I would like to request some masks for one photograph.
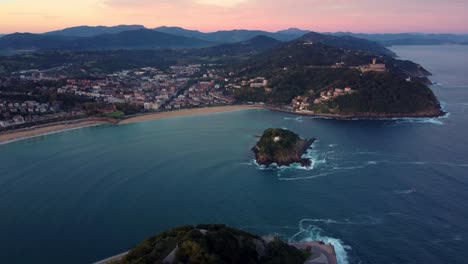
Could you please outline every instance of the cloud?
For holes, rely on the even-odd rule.
[[[212,5],[224,7],[234,7],[238,5],[246,2],[248,0],[196,0],[196,3],[201,4],[208,5]]]
[[[27,29],[38,26],[34,16],[61,16],[55,22],[43,23],[43,28],[55,25],[100,24],[110,25],[121,24],[143,24],[149,27],[154,27],[162,25],[179,26],[206,31],[237,28],[275,30],[291,27],[298,27],[318,31],[400,32],[406,31],[439,32],[468,32],[468,0],[304,0],[116,0],[20,0],[0,0],[0,3],[9,3],[0,6],[0,18],[8,16],[0,25],[0,29],[19,28]],[[26,14],[32,18],[25,19]]]
[[[194,1],[191,0],[102,0],[101,2],[103,6],[112,7],[117,7],[136,8],[147,7],[145,8],[158,6],[173,5],[175,6],[178,5],[188,4]]]

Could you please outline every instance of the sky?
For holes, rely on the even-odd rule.
[[[236,29],[257,29],[275,31],[293,27],[321,32],[335,32],[339,31],[367,33],[390,33],[413,32],[438,33],[468,33],[468,0],[284,0],[280,1],[276,0],[0,0],[0,33],[27,32],[40,33],[74,26],[87,25],[94,26],[98,25],[109,26],[124,24],[139,24],[151,28],[162,26],[177,26],[204,31],[210,31]]]

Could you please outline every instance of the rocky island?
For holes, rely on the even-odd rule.
[[[280,166],[288,166],[292,164],[297,163],[307,167],[311,166],[311,160],[302,157],[313,143],[316,139],[303,139],[293,132],[283,129],[271,128],[266,130],[265,130],[259,141],[257,143],[252,149],[255,154],[255,160],[259,165],[270,166],[273,164]]]

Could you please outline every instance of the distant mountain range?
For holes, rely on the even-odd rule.
[[[188,30],[183,28],[177,27],[159,27],[154,29],[155,30],[161,32],[177,35],[188,37],[192,37],[220,43],[231,43],[243,41],[247,40],[260,35],[269,37],[274,38],[281,41],[289,41],[297,38],[311,31],[304,31],[296,29],[291,29],[282,31],[274,32],[270,32],[258,30],[237,30],[219,31],[207,33],[202,32],[194,30]]]
[[[83,37],[91,37],[104,34],[114,34],[119,33],[125,31],[138,30],[145,29],[145,27],[141,25],[121,25],[117,26],[110,27],[102,26],[98,26],[94,27],[88,26],[83,26],[73,27],[55,31],[44,33],[44,35],[64,36]]]
[[[124,31],[114,34],[105,34],[88,37],[67,36],[57,35],[18,33],[7,35],[0,39],[0,49],[7,50],[101,50],[124,49],[154,49],[177,48],[198,48],[212,46],[216,44],[209,41],[163,33],[147,29],[137,29],[139,30]]]
[[[212,49],[207,49],[200,51],[209,54],[218,54],[222,53],[235,54],[255,53],[272,47],[281,42],[286,42],[300,38],[310,41],[319,42],[339,48],[360,50],[368,52],[391,55],[390,51],[378,43],[358,38],[326,35],[294,28],[275,32],[271,32],[256,30],[240,30],[220,31],[209,33],[175,27],[162,27],[155,29],[147,29],[139,25],[121,26],[112,27],[90,27],[84,26],[65,29],[42,34],[16,33],[4,36],[0,40],[0,50],[15,51],[60,50],[69,50],[73,51],[88,50],[135,49],[197,48],[216,47]]]
[[[401,34],[359,34],[344,32],[322,34],[306,30],[292,28],[275,32],[270,32],[258,30],[231,30],[211,32],[207,33],[195,30],[190,30],[178,27],[160,27],[153,29],[148,29],[141,25],[121,25],[111,27],[99,26],[95,27],[87,26],[73,27],[41,34],[17,33],[6,35],[0,38],[0,52],[11,53],[26,51],[49,50],[101,50],[124,49],[157,49],[204,48],[216,46],[217,53],[224,51],[228,53],[240,53],[257,52],[261,49],[276,45],[280,41],[285,42],[297,39],[305,41],[318,42],[338,48],[357,50],[394,56],[392,52],[384,47],[394,45],[419,45],[456,44],[468,43],[468,35],[436,34],[419,34],[415,33]],[[202,52],[213,53],[213,49],[206,49]]]

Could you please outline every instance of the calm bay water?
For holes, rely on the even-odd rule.
[[[335,244],[341,263],[466,263],[468,258],[468,157],[468,69],[468,46],[429,46],[424,47],[399,47],[394,49],[402,58],[414,60],[434,73],[432,80],[442,84],[432,87],[450,115],[440,119],[377,121],[340,121],[306,118],[261,110],[247,111],[169,119],[130,125],[94,127],[32,139],[0,146],[0,263],[89,263],[127,250],[149,236],[179,225],[203,223],[222,223],[260,234],[276,233],[286,240],[325,240]],[[306,137],[318,137],[310,156],[314,161],[314,170],[294,168],[278,170],[262,170],[253,164],[250,149],[256,141],[255,135],[270,127],[288,128]]]

